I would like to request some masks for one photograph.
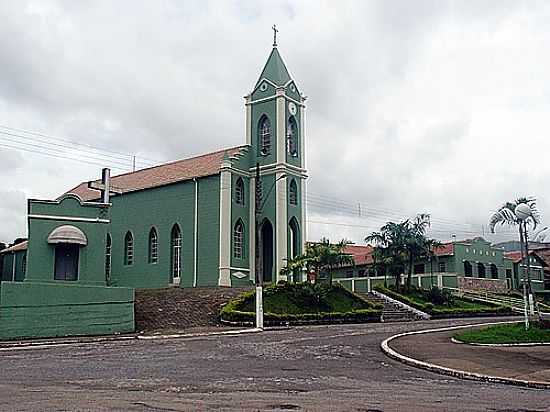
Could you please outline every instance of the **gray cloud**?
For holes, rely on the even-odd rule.
[[[546,22],[550,9],[546,2],[362,1],[277,2],[259,1],[136,2],[8,1],[0,4],[0,37],[7,40],[0,45],[0,124],[41,132],[143,158],[170,160],[244,142],[244,108],[242,96],[251,90],[270,50],[272,23],[278,23],[280,50],[300,89],[309,96],[307,112],[308,162],[312,197],[311,220],[328,221],[351,226],[309,224],[309,238],[348,236],[358,241],[385,221],[424,211],[434,214],[434,235],[465,237],[481,232],[489,214],[503,201],[522,195],[537,195],[543,213],[549,208],[547,178],[550,168],[546,161],[550,87],[546,79],[550,63],[546,50],[550,37]],[[97,174],[100,166],[1,149],[0,170],[13,170],[1,190],[33,197],[52,197]],[[0,207],[0,219],[16,222],[0,234],[10,239],[25,231],[25,206]],[[112,158],[120,169],[128,168],[131,158]],[[519,150],[529,152],[525,162],[518,163]],[[361,202],[363,215],[354,214]],[[68,155],[67,149],[59,148],[59,155]]]

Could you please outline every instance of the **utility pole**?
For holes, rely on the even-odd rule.
[[[256,163],[255,177],[255,223],[255,269],[256,291],[256,327],[262,331],[264,327],[263,311],[263,274],[259,271],[260,255],[259,245],[260,229],[259,219],[264,206],[277,182],[282,179],[287,177],[286,173],[281,174],[280,176],[276,178],[264,197],[260,177],[260,167],[259,163]]]

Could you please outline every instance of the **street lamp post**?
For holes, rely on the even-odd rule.
[[[532,212],[530,208],[527,204],[521,203],[515,207],[515,214],[519,222],[520,240],[521,258],[520,269],[525,258],[527,262],[526,273],[523,277],[524,312],[525,322],[525,328],[529,329],[529,315],[534,315],[534,301],[532,292],[532,288],[530,272],[530,264],[528,243],[527,220],[532,216]]]
[[[255,178],[255,223],[255,237],[254,241],[255,249],[255,281],[256,291],[255,295],[256,299],[256,328],[262,330],[264,329],[263,292],[263,280],[259,268],[260,258],[259,243],[260,231],[259,219],[268,198],[276,183],[280,180],[287,177],[285,173],[275,179],[264,198],[262,192],[262,187],[260,179],[260,166],[258,162],[256,165]]]

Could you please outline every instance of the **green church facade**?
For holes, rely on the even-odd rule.
[[[245,97],[245,141],[243,145],[112,177],[106,168],[101,180],[83,182],[55,200],[28,200],[28,241],[16,250],[10,248],[3,252],[0,289],[0,339],[81,334],[120,333],[134,330],[133,295],[135,288],[196,287],[229,287],[254,285],[256,270],[265,283],[283,279],[280,272],[289,257],[297,255],[304,249],[305,229],[305,191],[304,98],[291,78],[275,45],[252,92]],[[261,196],[258,201],[256,194],[258,173]]]

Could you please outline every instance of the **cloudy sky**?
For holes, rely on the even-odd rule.
[[[424,212],[433,215],[432,235],[441,239],[473,237],[487,232],[487,218],[502,202],[523,195],[537,197],[543,217],[550,213],[550,137],[550,53],[550,1],[528,1],[298,1],[34,1],[0,1],[0,175],[0,242],[26,234],[26,198],[53,198],[80,182],[98,176],[102,165],[111,166],[116,174],[131,169],[134,154],[139,167],[244,143],[244,95],[251,90],[271,49],[273,23],[279,27],[279,48],[288,68],[307,98],[307,162],[310,175],[308,236],[312,241],[323,235],[336,239],[346,237],[358,242],[385,222]],[[506,227],[498,239],[514,235]]]

